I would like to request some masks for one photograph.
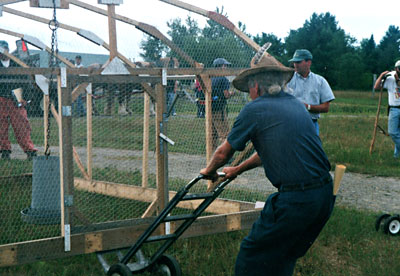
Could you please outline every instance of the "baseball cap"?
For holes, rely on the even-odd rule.
[[[395,68],[400,67],[400,60],[398,60],[395,64]]]
[[[232,64],[225,59],[223,58],[218,58],[213,61],[213,66],[215,66],[215,67],[217,66],[226,65],[230,65]]]
[[[0,40],[0,47],[1,47],[9,49],[8,43],[6,41],[2,40]]]
[[[313,57],[312,56],[311,52],[306,49],[297,49],[294,54],[292,59],[289,60],[289,62],[298,62],[304,60],[312,60]]]

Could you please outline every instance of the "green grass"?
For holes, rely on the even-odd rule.
[[[298,261],[294,275],[308,276],[315,275],[327,276],[358,275],[362,276],[379,275],[400,275],[400,236],[394,237],[375,231],[374,226],[377,213],[336,207],[331,218],[319,237],[307,254]],[[390,138],[378,132],[372,156],[369,152],[377,108],[379,91],[373,97],[371,92],[344,91],[334,91],[337,100],[331,103],[330,112],[322,116],[320,123],[323,146],[333,166],[338,163],[347,165],[347,171],[374,175],[400,177],[399,161],[392,158],[393,144]],[[195,276],[224,275],[232,275],[235,259],[240,243],[247,231],[235,232],[178,240],[168,252],[177,258],[182,267],[184,275]],[[142,141],[142,115],[137,110],[134,117],[94,117],[94,125],[93,134],[95,147],[103,147],[140,150]],[[94,253],[85,255],[0,269],[0,275],[102,275],[103,271]],[[177,105],[178,117],[169,120],[168,136],[179,142],[173,147],[169,147],[169,151],[205,155],[204,138],[204,119],[194,118],[195,109]],[[125,219],[143,213],[146,205],[85,192],[76,192],[77,203],[91,221],[100,221],[106,219]],[[29,205],[31,191],[28,184],[13,183],[3,179],[0,185],[0,209],[3,218],[12,207],[16,221],[19,220],[19,210]],[[33,233],[37,238],[55,235],[59,231],[58,227],[51,226],[34,228],[15,222],[5,225],[0,220],[0,236],[1,244],[21,239]],[[123,172],[114,168],[93,169],[94,179],[133,185],[141,181],[140,171]],[[31,162],[16,160],[12,162],[0,162],[0,170],[6,175],[17,175],[31,172]],[[75,145],[84,146],[86,137],[85,118],[74,119],[74,133],[73,140]],[[43,143],[43,126],[40,118],[32,118],[34,143]],[[383,129],[387,129],[386,107],[387,103],[387,94],[383,93],[379,124]],[[248,201],[262,200],[266,196],[258,193],[244,194],[242,190],[240,199]],[[230,102],[229,110],[232,120],[241,107],[239,100]],[[58,145],[58,132],[53,119],[51,133],[51,145]],[[175,179],[170,181],[170,190],[176,190],[186,183],[181,180]],[[238,194],[229,190],[224,192],[224,197],[235,199]],[[155,178],[151,175],[149,187],[155,187]],[[149,150],[154,150],[155,144],[151,141]],[[151,125],[151,135],[154,135],[154,125]],[[134,103],[136,108],[140,108],[140,104]],[[120,212],[124,207],[128,212]],[[11,195],[23,195],[16,198]],[[5,233],[3,229],[12,229]]]
[[[400,246],[399,237],[388,236],[374,230],[375,214],[366,212],[336,207],[331,218],[317,240],[305,256],[298,261],[294,275],[310,276],[312,275],[333,276],[349,275],[353,276],[386,275],[398,275],[400,268],[399,255]],[[233,275],[233,268],[240,242],[248,231],[233,232],[179,240],[169,249],[168,253],[176,257],[183,270],[183,275],[194,276],[204,276],[213,275],[218,276]],[[37,262],[30,264],[0,269],[0,273],[4,276],[19,275],[33,275],[37,276],[58,275],[83,275],[87,276],[102,275],[103,271],[94,253],[74,257],[44,262]]]

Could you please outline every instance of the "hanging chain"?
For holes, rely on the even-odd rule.
[[[54,88],[54,86],[57,87],[54,83],[54,72],[56,67],[59,67],[58,61],[56,57],[55,53],[58,53],[57,30],[59,26],[59,24],[56,17],[56,0],[53,0],[53,16],[52,20],[49,21],[48,25],[52,32],[51,39],[51,53],[49,62],[49,66],[53,69],[52,70],[49,81],[49,92],[48,113],[47,134],[46,133],[47,142],[45,150],[45,153],[44,153],[47,158],[50,156],[50,147],[49,143],[50,139],[50,120],[51,94]]]

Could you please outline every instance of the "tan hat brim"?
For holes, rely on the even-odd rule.
[[[248,78],[253,75],[258,73],[267,72],[282,72],[282,76],[284,80],[286,80],[287,83],[292,77],[294,72],[294,69],[286,67],[280,66],[267,66],[265,67],[251,68],[243,71],[234,79],[232,83],[235,88],[241,91],[245,92],[249,92],[248,83]]]

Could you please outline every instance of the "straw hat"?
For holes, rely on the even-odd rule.
[[[293,75],[294,69],[287,67],[282,64],[272,56],[265,52],[271,44],[265,44],[257,53],[253,58],[250,64],[250,69],[243,70],[233,81],[233,85],[235,88],[244,92],[249,92],[248,85],[248,78],[253,75],[263,72],[267,73],[268,72],[282,72],[282,80],[285,82],[289,81]]]

